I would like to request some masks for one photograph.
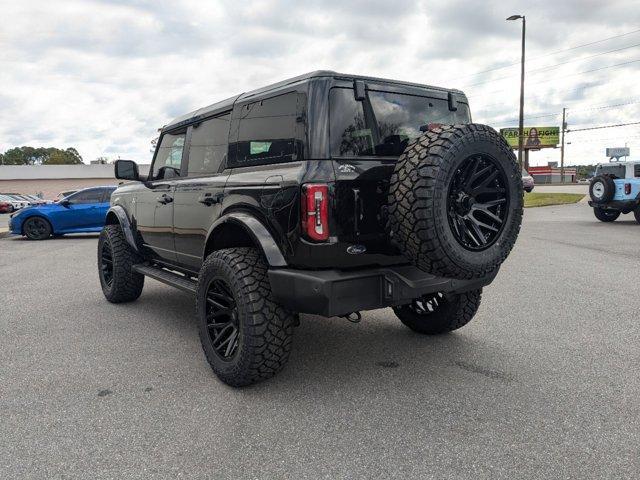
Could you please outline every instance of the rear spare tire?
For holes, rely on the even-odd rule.
[[[590,196],[593,203],[600,204],[604,204],[610,202],[613,198],[615,194],[615,183],[611,177],[603,175],[598,175],[592,179],[589,189]]]
[[[476,278],[486,275],[499,267],[511,251],[520,229],[523,209],[523,191],[521,173],[512,150],[501,136],[491,127],[475,124],[436,127],[411,142],[400,157],[391,178],[388,201],[389,211],[389,233],[393,242],[418,268],[431,273],[457,278]]]

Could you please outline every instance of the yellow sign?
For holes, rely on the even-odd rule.
[[[552,148],[558,145],[560,137],[559,127],[525,127],[523,130],[524,148],[529,149]],[[513,148],[518,148],[519,144],[518,139],[519,128],[504,128],[500,130],[500,134],[506,139],[508,144]]]

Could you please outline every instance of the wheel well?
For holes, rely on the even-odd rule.
[[[21,229],[21,235],[25,235],[24,230],[24,226],[30,219],[35,218],[40,218],[48,223],[52,234],[54,233],[53,225],[49,219],[41,215],[31,215],[22,222]]]
[[[241,226],[230,222],[227,222],[217,228],[210,236],[205,247],[204,259],[212,252],[226,248],[245,247],[256,247],[262,255],[261,247],[254,240],[247,230]]]
[[[108,212],[106,218],[105,225],[110,225],[119,224],[119,220],[116,214],[112,212]]]

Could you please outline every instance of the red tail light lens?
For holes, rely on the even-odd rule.
[[[328,186],[325,184],[307,184],[302,186],[302,203],[301,207],[302,217],[302,229],[304,233],[309,239],[317,241],[326,241],[329,237],[328,210],[328,204],[329,200],[328,193]]]
[[[626,195],[632,194],[631,193],[631,184],[629,183],[625,183],[624,186],[624,191]]]

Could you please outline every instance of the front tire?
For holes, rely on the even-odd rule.
[[[22,228],[25,236],[30,240],[44,240],[50,237],[52,230],[51,224],[45,218],[38,216],[34,216],[27,219],[24,223]]]
[[[233,387],[246,386],[272,377],[284,367],[290,354],[295,316],[273,300],[265,261],[255,248],[231,248],[217,251],[208,256],[200,271],[197,288],[197,307],[200,338],[205,355],[212,369],[221,381]]]
[[[142,258],[127,243],[120,225],[106,225],[100,233],[98,245],[98,265],[100,282],[105,298],[112,303],[122,303],[136,300],[141,294],[144,284],[144,275],[135,272],[131,269],[134,264],[142,262]]]
[[[595,217],[599,220],[603,222],[612,222],[616,220],[620,216],[621,212],[616,210],[607,210],[600,208],[593,208]]]
[[[429,335],[443,334],[460,328],[470,322],[475,315],[480,305],[482,289],[478,289],[458,294],[445,294],[439,293],[429,294],[415,300],[410,304],[392,308],[394,312],[404,325],[418,333]]]
[[[640,224],[640,207],[638,207],[633,211],[636,222]]]

